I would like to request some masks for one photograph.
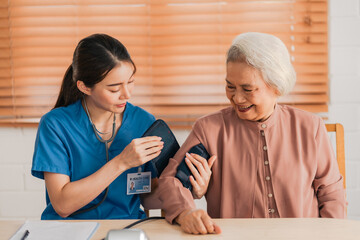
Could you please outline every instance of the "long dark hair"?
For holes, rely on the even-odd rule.
[[[133,65],[135,74],[136,67],[124,45],[121,42],[114,38],[105,34],[93,34],[81,40],[74,51],[72,64],[68,68],[64,76],[59,95],[54,108],[71,105],[71,104],[82,98],[83,94],[77,87],[77,81],[82,80],[87,87],[91,88],[96,84],[102,81],[110,71],[122,61],[129,62]]]

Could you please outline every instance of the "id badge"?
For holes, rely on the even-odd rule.
[[[132,173],[127,175],[127,195],[138,194],[146,193],[150,193],[151,191],[151,172],[139,172],[137,173]]]

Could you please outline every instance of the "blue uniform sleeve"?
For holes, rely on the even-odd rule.
[[[143,117],[139,118],[138,117],[139,121],[141,121],[139,125],[144,127],[142,134],[155,122],[156,118],[151,114],[143,110],[142,111]],[[152,178],[156,178],[157,176],[157,172],[153,165],[151,161],[150,161],[145,164],[144,165],[144,171],[146,172],[150,171],[151,173]]]
[[[32,175],[39,178],[44,179],[44,172],[50,172],[64,174],[70,176],[70,160],[68,152],[61,138],[61,129],[56,126],[56,121],[51,121],[45,115],[40,122],[35,143],[35,147],[34,151],[32,167]]]
[[[146,163],[144,168],[144,172],[148,172],[149,171],[151,172],[151,176],[152,178],[156,178],[157,176],[157,171],[155,170],[153,165],[151,161],[150,161]]]

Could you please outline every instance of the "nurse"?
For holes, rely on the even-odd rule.
[[[41,216],[42,220],[59,219],[135,219],[145,218],[145,214],[140,208],[140,199],[145,205],[153,196],[149,194],[138,194],[148,192],[156,187],[155,171],[149,161],[160,154],[163,144],[160,137],[140,137],[155,120],[154,116],[139,107],[135,106],[128,102],[134,87],[136,67],[124,45],[117,40],[105,34],[95,34],[81,40],[75,50],[72,63],[66,71],[57,101],[53,109],[42,117],[38,129],[35,145],[32,168],[32,175],[45,180],[46,190],[46,207]],[[128,192],[131,181],[139,181],[134,183],[140,191],[133,193]],[[139,184],[144,185],[140,190]]]

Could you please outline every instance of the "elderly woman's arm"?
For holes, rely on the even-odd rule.
[[[194,191],[192,194],[188,189],[183,187],[182,183],[175,177],[176,172],[179,165],[186,153],[192,147],[200,143],[199,134],[200,128],[196,122],[193,130],[188,137],[185,142],[173,158],[170,159],[168,165],[162,174],[159,180],[159,187],[158,191],[160,199],[162,202],[162,207],[165,212],[166,219],[171,223],[178,223],[185,232],[196,234],[217,233],[221,232],[220,228],[214,223],[205,210],[195,210],[195,204],[193,199]],[[209,171],[215,159],[213,155],[210,162]],[[208,184],[207,180],[206,187],[201,190],[203,195],[206,191]],[[200,168],[199,163],[197,167]],[[191,156],[187,157],[191,159]]]
[[[163,210],[165,210],[166,214],[166,219],[172,224],[174,220],[183,210],[195,209],[195,205],[192,194],[188,189],[183,187],[182,183],[175,177],[177,169],[182,160],[186,153],[191,147],[200,143],[194,132],[192,131],[184,143],[173,158],[170,159],[168,165],[164,170],[159,179],[159,186],[158,192],[162,205]]]
[[[339,172],[339,170],[327,131],[325,126],[323,122],[319,119],[319,124],[318,131],[315,137],[316,142],[317,146],[317,169],[315,178],[313,183],[316,194],[318,199],[319,207],[320,217],[333,218],[346,218],[346,205],[345,192],[343,186],[343,181],[342,177]]]
[[[158,191],[158,178],[153,178],[151,181],[151,193],[142,194],[140,195],[141,203],[145,209],[160,209],[162,208],[160,198],[159,200]]]

